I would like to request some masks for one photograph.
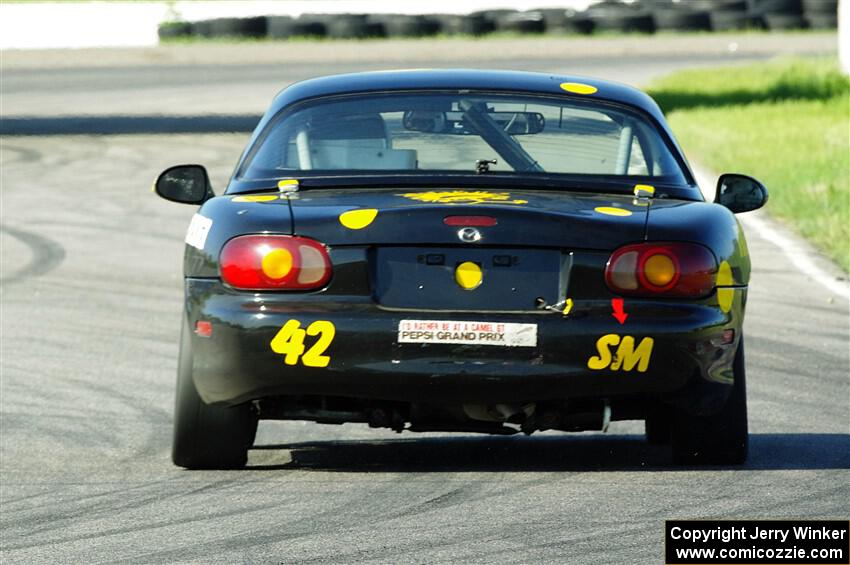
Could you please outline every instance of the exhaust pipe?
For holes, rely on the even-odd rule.
[[[611,417],[612,411],[608,399],[605,399],[604,403],[603,412],[603,417],[601,430],[603,433],[607,432],[609,426],[611,421]]]
[[[607,431],[612,419],[612,408],[607,398],[602,401],[589,402],[583,401],[566,401],[562,403],[542,407],[522,424],[522,431],[527,434],[537,431],[543,431],[552,429],[563,431]]]

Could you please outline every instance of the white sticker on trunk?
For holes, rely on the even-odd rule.
[[[398,343],[428,343],[482,345],[487,345],[509,347],[535,347],[537,343],[537,324],[504,323],[469,321],[415,320],[400,320],[398,328]]]
[[[187,231],[185,242],[189,245],[201,250],[203,250],[208,234],[213,222],[212,219],[203,216],[199,214],[194,214]]]

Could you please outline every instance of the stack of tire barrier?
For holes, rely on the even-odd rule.
[[[256,38],[265,37],[267,32],[267,22],[265,17],[237,18],[227,17],[229,18],[220,18],[195,22],[191,24],[191,31],[193,35],[208,38],[212,38],[234,36]]]
[[[728,0],[721,2],[704,2],[705,7],[708,9],[711,31],[727,31],[761,27],[759,19],[750,13],[747,0]]]
[[[838,0],[802,0],[804,18],[809,28],[816,29],[833,29],[837,28],[837,10]]]
[[[428,37],[440,34],[481,36],[492,33],[529,34],[652,33],[658,31],[724,31],[746,29],[784,30],[805,28],[832,29],[837,27],[837,0],[635,0],[631,2],[620,0],[601,0],[581,12],[565,8],[551,8],[523,11],[505,9],[480,11],[465,15],[441,14],[410,15],[398,14],[304,14],[296,18],[281,16],[241,18],[221,18],[191,22],[165,22],[159,26],[159,37],[164,40],[189,37],[216,38],[255,38],[285,39],[303,37],[342,39],[362,39],[396,37]]]

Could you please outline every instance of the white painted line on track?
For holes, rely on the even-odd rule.
[[[811,251],[796,241],[796,236],[787,236],[781,232],[782,228],[769,219],[762,216],[752,214],[747,216],[741,216],[741,220],[745,227],[758,233],[763,238],[779,248],[788,259],[790,263],[804,274],[842,299],[850,301],[850,284],[845,280],[840,280],[826,272],[810,259]]]
[[[811,258],[813,251],[795,235],[787,233],[785,229],[774,221],[756,212],[737,215],[746,228],[753,231],[761,238],[777,247],[788,259],[790,264],[806,276],[822,286],[841,299],[850,302],[850,280],[840,280],[817,265]],[[713,175],[704,169],[691,164],[701,190],[707,201],[713,201],[713,193],[716,182],[711,179],[716,179],[718,175]],[[835,269],[840,270],[836,265]]]

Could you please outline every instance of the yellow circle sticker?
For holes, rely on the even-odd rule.
[[[597,88],[591,85],[580,83],[565,82],[560,84],[560,88],[565,91],[572,93],[585,95],[594,94],[599,90]]]
[[[617,216],[624,217],[632,215],[632,212],[629,210],[613,207],[598,207],[593,210],[601,214],[613,216]]]
[[[374,209],[360,209],[358,210],[353,210],[342,213],[339,217],[339,220],[342,225],[349,229],[356,230],[363,229],[372,223],[378,214],[378,210]]]
[[[483,274],[480,266],[475,263],[467,261],[457,266],[455,273],[455,280],[460,287],[466,290],[472,290],[478,287],[483,282]]]

